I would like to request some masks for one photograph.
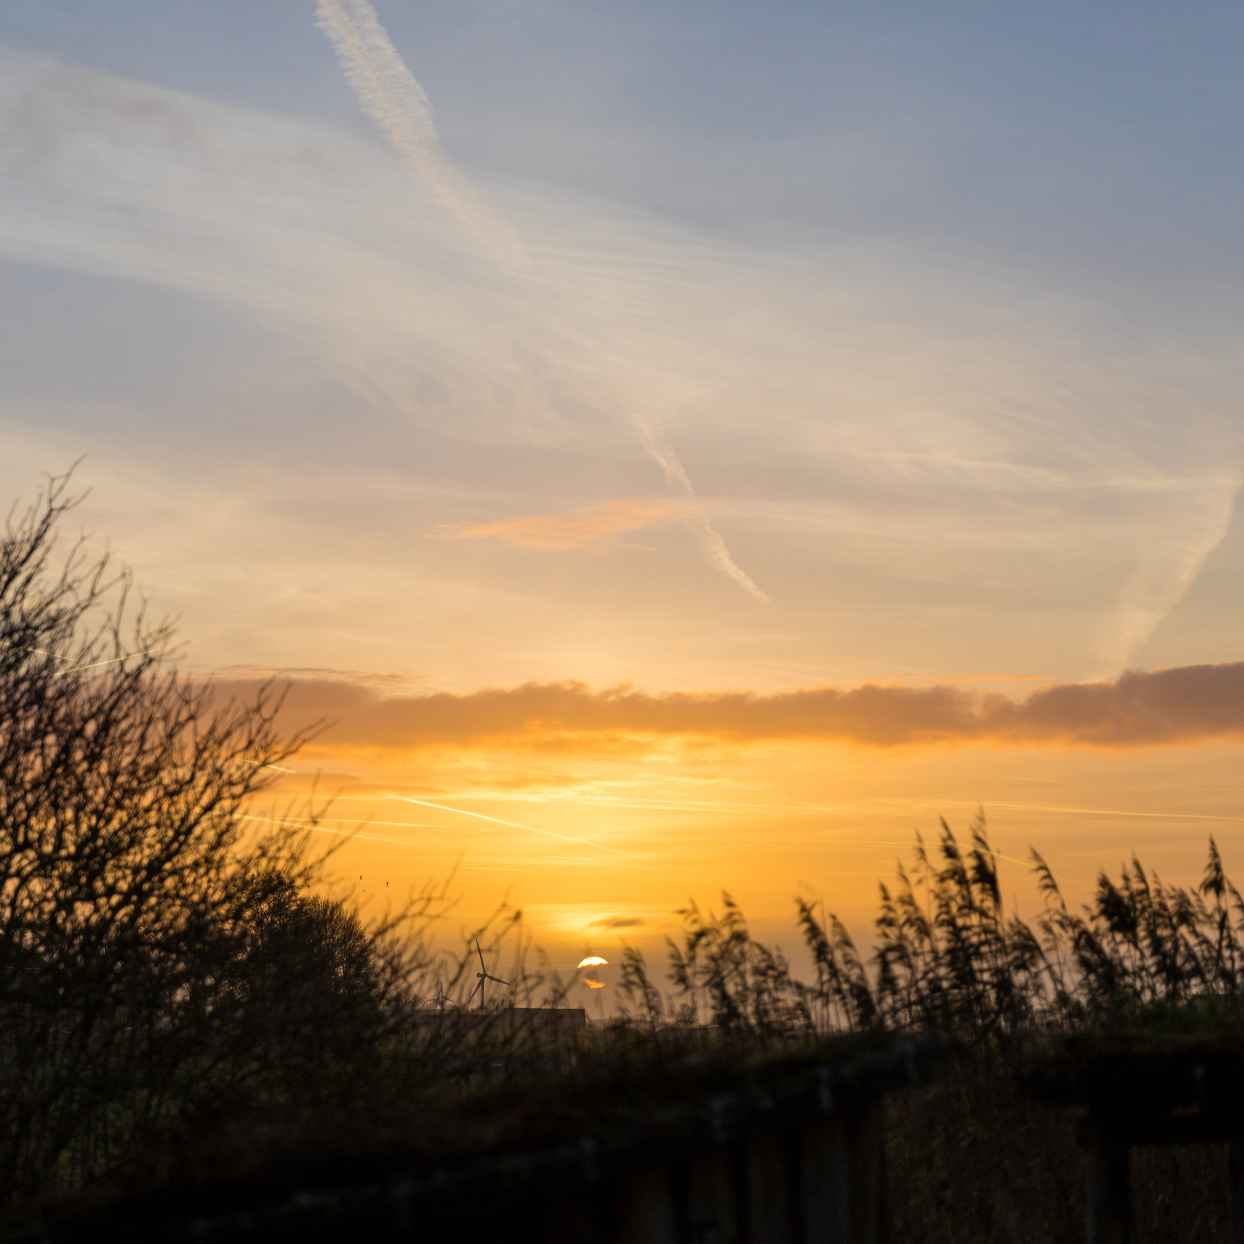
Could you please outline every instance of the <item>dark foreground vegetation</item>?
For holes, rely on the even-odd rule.
[[[167,668],[171,630],[130,609],[128,579],[72,550],[53,568],[56,529],[73,505],[63,477],[9,521],[0,544],[0,1200],[14,1232],[39,1215],[200,1184],[326,1181],[415,1154],[480,1152],[593,1129],[608,1109],[646,1091],[672,1100],[696,1087],[736,1079],[759,1061],[824,1048],[861,1049],[891,1034],[941,1034],[960,1043],[955,1063],[928,1085],[894,1096],[887,1108],[889,1191],[896,1238],[911,1241],[1067,1241],[1083,1238],[1083,1192],[1070,1119],[1027,1098],[1018,1074],[1057,1034],[1134,1032],[1155,1043],[1198,1032],[1244,1051],[1244,905],[1211,840],[1203,882],[1192,891],[1165,885],[1134,859],[1114,881],[1102,874],[1091,906],[1072,912],[1039,854],[1032,859],[1047,905],[1034,927],[1008,913],[983,819],[971,826],[965,845],[945,823],[934,851],[917,839],[913,865],[881,890],[875,950],[862,957],[839,919],[799,900],[794,915],[814,968],[799,979],[780,950],[757,941],[728,895],[717,913],[690,906],[658,980],[638,952],[626,952],[619,981],[620,1019],[567,1042],[514,1026],[512,1006],[564,1006],[567,984],[541,968],[513,912],[468,935],[458,955],[433,952],[432,929],[449,907],[445,888],[426,890],[385,921],[365,922],[349,900],[318,897],[332,852],[313,852],[308,828],[324,809],[287,809],[271,822],[254,820],[255,796],[312,732],[281,740],[274,723],[281,699],[265,692],[255,705],[223,705]],[[1139,1239],[1196,1241],[1226,1238],[1225,1155],[1211,1146],[1138,1152]],[[493,986],[486,1011],[472,1007],[478,946],[507,987]]]

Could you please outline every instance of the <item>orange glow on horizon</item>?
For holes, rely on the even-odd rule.
[[[534,945],[581,971],[617,962],[624,947],[639,948],[658,974],[667,956],[666,938],[680,943],[687,902],[719,912],[723,890],[736,898],[759,937],[790,945],[797,939],[793,916],[796,895],[814,897],[866,940],[877,912],[877,884],[893,880],[896,864],[910,865],[918,831],[934,860],[943,816],[966,847],[970,823],[983,804],[1005,894],[1028,915],[1040,909],[1028,848],[1045,856],[1070,902],[1089,897],[1098,869],[1113,870],[1133,853],[1167,879],[1200,875],[1208,836],[1214,833],[1230,868],[1230,828],[1244,819],[1230,797],[1239,756],[1232,745],[1104,751],[1082,748],[966,746],[884,750],[802,741],[694,746],[669,738],[643,757],[567,751],[544,754],[481,741],[449,749],[359,757],[346,750],[293,760],[298,775],[278,775],[277,798],[302,799],[316,763],[332,774],[320,787],[329,801],[323,831],[344,841],[331,867],[377,915],[424,882],[452,878],[464,922],[484,921],[500,902],[521,908]],[[409,822],[393,813],[411,799]],[[272,814],[268,796],[252,810]]]

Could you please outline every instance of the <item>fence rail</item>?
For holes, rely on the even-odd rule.
[[[871,1050],[848,1057],[806,1056],[751,1068],[733,1086],[714,1085],[675,1101],[643,1100],[641,1084],[624,1112],[613,1116],[603,1102],[598,1126],[541,1146],[413,1160],[366,1183],[281,1190],[200,1192],[193,1203],[152,1200],[111,1206],[103,1215],[33,1224],[23,1239],[44,1244],[93,1244],[102,1233],[134,1242],[281,1240],[434,1240],[515,1239],[574,1244],[883,1244],[887,1241],[883,1101],[889,1091],[925,1080],[952,1047],[935,1037],[881,1040]]]
[[[1244,1244],[1244,1056],[1237,1043],[1205,1038],[1166,1039],[1070,1037],[1056,1043],[1024,1076],[1029,1094],[1049,1105],[1074,1110],[1078,1117],[1077,1136],[1085,1157],[1086,1237],[1088,1244],[1131,1244],[1136,1231],[1130,1157],[1135,1146],[1227,1142],[1232,1243]]]

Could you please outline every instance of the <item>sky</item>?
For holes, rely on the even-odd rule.
[[[788,936],[794,894],[816,895],[865,937],[879,881],[942,816],[962,829],[982,806],[1025,914],[1038,902],[1022,861],[1036,845],[1073,896],[1135,852],[1170,881],[1196,881],[1213,833],[1228,865],[1244,864],[1238,780],[1244,677],[1237,625],[1244,604],[1239,324],[1244,304],[1244,164],[1238,154],[1244,15],[1237,6],[890,6],[569,0],[216,0],[8,0],[0,19],[0,488],[13,501],[80,458],[81,526],[133,569],[154,610],[178,618],[183,668],[244,695],[268,675],[293,681],[284,722],[331,721],[267,798],[336,795],[324,833],[354,836],[336,858],[370,903],[455,867],[464,923],[508,897],[556,959],[662,941],[683,903],[731,890],[766,935]]]

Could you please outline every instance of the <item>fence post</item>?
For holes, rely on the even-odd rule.
[[[630,1171],[620,1182],[615,1203],[616,1215],[613,1225],[612,1238],[617,1241],[643,1240],[652,1244],[682,1244],[680,1226],[680,1189],[675,1187],[683,1173],[676,1167],[663,1166]]]
[[[738,1244],[744,1229],[740,1191],[737,1181],[738,1169],[733,1148],[724,1144],[718,1144],[688,1161],[685,1167],[686,1180],[683,1237],[694,1244]]]
[[[851,1232],[851,1149],[847,1121],[841,1116],[830,1116],[809,1121],[792,1133],[791,1157],[802,1234],[794,1237],[803,1244],[856,1244]]]
[[[849,1171],[849,1211],[852,1244],[886,1244],[888,1237],[888,1211],[885,1182],[885,1141],[883,1103],[880,1097],[869,1099],[847,1118]]]
[[[1230,1205],[1230,1236],[1231,1244],[1244,1244],[1244,1139],[1234,1137],[1229,1140],[1228,1149],[1228,1174]]]
[[[1089,1117],[1082,1125],[1080,1134],[1081,1144],[1086,1149],[1087,1237],[1088,1244],[1132,1244],[1134,1220],[1129,1171],[1129,1149],[1126,1142],[1111,1134],[1099,1120]]]
[[[790,1176],[788,1155],[791,1148],[786,1136],[772,1132],[756,1132],[745,1141],[746,1218],[744,1238],[750,1243],[795,1241],[799,1239],[798,1226],[801,1211],[797,1205],[795,1181]]]

